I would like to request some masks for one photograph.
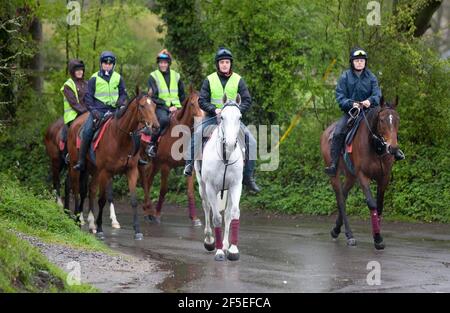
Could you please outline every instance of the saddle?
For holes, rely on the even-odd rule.
[[[89,155],[94,164],[95,164],[95,151],[97,148],[106,130],[109,126],[112,120],[112,115],[108,116],[108,117],[101,119],[95,127],[96,129],[92,138],[89,150]],[[77,149],[79,149],[81,145],[81,135],[84,129],[85,125],[84,123],[83,126],[79,129],[77,137],[76,144]]]
[[[343,155],[343,159],[346,166],[352,175],[356,175],[355,174],[354,166],[350,156],[352,152],[352,143],[355,136],[363,119],[363,115],[361,113],[355,117],[350,117],[347,123],[347,132],[345,140],[345,146],[343,150],[342,148],[341,154]],[[333,139],[335,129],[334,128],[329,137],[329,141]]]

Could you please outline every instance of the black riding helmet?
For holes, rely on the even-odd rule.
[[[223,47],[220,47],[217,52],[215,56],[215,61],[217,70],[219,70],[218,63],[221,60],[226,59],[230,60],[231,64],[232,67],[233,63],[233,56],[230,50],[227,49]]]
[[[358,59],[365,59],[366,61],[366,65],[367,67],[368,56],[367,52],[363,49],[359,47],[356,47],[351,50],[349,60],[351,66],[353,69],[353,60]]]

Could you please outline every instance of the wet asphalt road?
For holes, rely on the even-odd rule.
[[[241,212],[240,247],[241,259],[236,262],[227,261],[219,262],[214,261],[214,253],[208,252],[203,247],[203,228],[192,228],[184,208],[165,205],[161,225],[149,225],[141,219],[144,236],[144,241],[134,241],[130,214],[124,206],[119,204],[116,209],[118,219],[122,226],[121,230],[112,230],[109,226],[104,227],[106,237],[105,241],[112,249],[142,257],[148,257],[161,261],[160,270],[169,273],[157,288],[164,292],[431,292],[450,292],[450,225],[437,224],[383,223],[382,230],[386,245],[384,252],[375,250],[372,242],[369,221],[352,220],[351,224],[358,247],[347,247],[343,232],[337,241],[333,241],[329,233],[336,217],[273,216],[267,213]],[[380,285],[369,285],[366,278],[370,271],[367,266],[371,260],[380,263]],[[154,290],[153,286],[149,286],[148,291]]]

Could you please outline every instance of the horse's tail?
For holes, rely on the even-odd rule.
[[[221,197],[221,192],[219,192],[217,196],[218,202],[219,212],[221,212],[225,210],[226,208],[228,197],[228,190],[224,190],[223,193],[223,197]]]

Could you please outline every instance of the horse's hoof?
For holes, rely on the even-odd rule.
[[[92,228],[90,228],[89,231],[90,233],[95,234],[97,233],[97,230]]]
[[[219,250],[215,255],[214,259],[216,260],[214,261],[225,261],[225,255],[223,251]]]
[[[117,222],[112,222],[111,227],[112,225],[112,228],[116,229],[120,229],[121,228],[119,223]]]
[[[160,217],[152,216],[154,215],[146,215],[148,216],[144,216],[144,220],[149,223],[152,224],[161,224],[161,221]]]
[[[232,261],[236,261],[239,260],[240,256],[240,253],[239,252],[235,253],[230,253],[228,250],[227,256],[228,260]]]
[[[201,221],[199,218],[196,218],[192,220],[192,226],[195,227],[200,227],[202,226],[202,222]]]
[[[104,240],[105,238],[104,233],[102,232],[98,232],[97,234],[96,232],[96,237],[100,240]]]
[[[215,242],[212,243],[208,243],[204,242],[204,246],[207,251],[214,251],[215,249]]]
[[[347,245],[350,246],[356,246],[357,244],[356,239],[352,238],[348,238],[350,239],[347,239]]]
[[[134,235],[134,239],[137,240],[143,240],[143,236],[144,237],[142,233],[137,233]]]
[[[340,234],[336,232],[334,228],[330,231],[330,234],[333,239],[337,239],[339,235]]]
[[[381,250],[385,249],[385,245],[384,242],[382,242],[378,243],[374,242],[374,245],[377,250]]]
[[[385,245],[382,237],[380,236],[382,235],[376,234],[374,237],[374,245],[377,250],[383,250],[385,247]]]

